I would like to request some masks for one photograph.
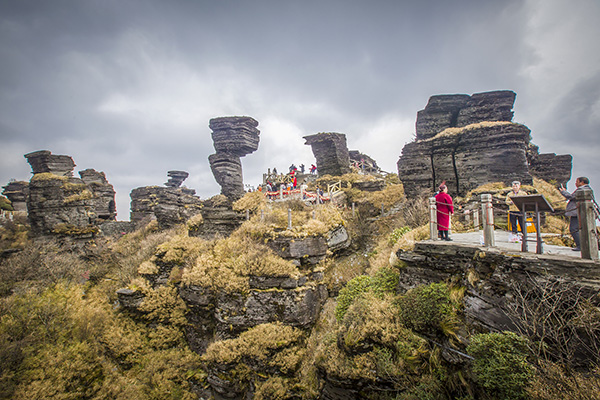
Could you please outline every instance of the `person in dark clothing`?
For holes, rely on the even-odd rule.
[[[569,230],[575,242],[576,247],[571,250],[576,251],[580,251],[580,237],[579,232],[580,228],[578,214],[577,210],[576,193],[582,190],[592,190],[589,184],[589,179],[586,177],[578,177],[575,182],[576,189],[573,193],[569,193],[562,184],[560,187],[560,192],[568,201],[564,215],[570,217]]]

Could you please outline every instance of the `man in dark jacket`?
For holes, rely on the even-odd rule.
[[[561,193],[568,201],[565,212],[565,216],[571,217],[570,218],[569,230],[577,246],[571,250],[575,251],[580,251],[580,237],[579,232],[580,228],[577,210],[577,204],[575,196],[578,191],[585,190],[592,190],[589,184],[589,179],[586,177],[578,177],[575,182],[576,190],[572,193],[570,193],[561,185],[560,189]]]

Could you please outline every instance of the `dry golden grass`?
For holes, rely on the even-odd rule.
[[[443,137],[448,137],[458,135],[467,132],[467,131],[481,128],[505,125],[521,125],[508,121],[484,121],[477,123],[471,124],[464,127],[455,127],[447,128],[437,134],[431,138],[425,139],[422,141],[429,141]]]

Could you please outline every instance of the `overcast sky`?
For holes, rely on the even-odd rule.
[[[260,149],[242,158],[244,183],[256,186],[268,168],[286,170],[291,163],[311,165],[315,159],[301,137],[321,132],[344,132],[350,149],[369,154],[386,171],[397,172],[396,164],[404,145],[414,139],[416,114],[433,94],[472,93],[505,89],[517,92],[514,121],[527,125],[541,152],[574,155],[573,176],[589,175],[592,186],[600,191],[600,0],[467,0],[463,1],[393,0],[294,0],[217,0],[0,0],[0,187],[11,179],[30,180],[31,170],[23,155],[40,149],[74,157],[76,173],[89,167],[104,172],[117,193],[118,220],[129,220],[129,193],[136,187],[164,184],[169,170],[185,170],[191,174],[184,184],[205,200],[221,191],[210,170],[208,155],[215,153],[208,124],[212,117],[248,115],[259,121]]]

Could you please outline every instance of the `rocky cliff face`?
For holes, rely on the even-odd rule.
[[[470,95],[461,94],[432,96],[424,110],[417,112],[416,133],[416,140],[406,145],[397,164],[399,176],[405,186],[406,194],[411,197],[435,192],[438,185],[445,180],[452,195],[462,195],[480,185],[491,182],[503,182],[508,185],[514,180],[518,180],[525,184],[531,184],[533,175],[549,181],[553,179],[560,183],[571,174],[571,156],[565,156],[531,154],[530,131],[526,126],[512,122],[515,93],[511,91],[495,91]]]
[[[250,117],[222,117],[209,120],[209,126],[212,130],[212,139],[217,153],[209,156],[209,162],[214,176],[217,182],[222,188],[221,193],[233,201],[242,197],[244,193],[242,167],[240,158],[257,150],[259,142],[259,137],[258,122],[254,119]]]
[[[339,176],[350,172],[350,158],[345,135],[340,133],[328,132],[330,133],[320,133],[304,137],[306,144],[311,146],[313,153],[316,159],[318,175],[328,175]]]
[[[114,221],[116,216],[115,201],[115,192],[112,186],[107,181],[104,173],[90,169],[80,172],[81,179],[73,177],[73,171],[75,164],[71,157],[62,155],[52,155],[50,151],[38,151],[24,155],[32,168],[34,175],[29,184],[29,194],[27,198],[27,206],[29,219],[33,235],[38,236],[54,234],[59,234],[71,236],[89,236],[99,232],[98,226],[107,221]]]

